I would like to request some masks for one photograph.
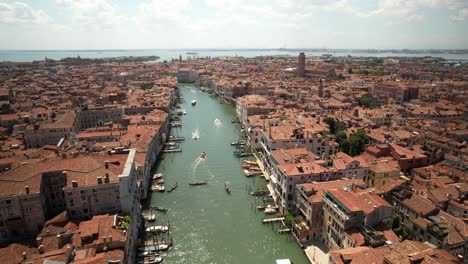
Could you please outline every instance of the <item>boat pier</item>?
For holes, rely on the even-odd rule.
[[[265,223],[270,223],[282,221],[286,218],[283,217],[280,217],[276,218],[267,218],[262,220],[262,221],[265,225]]]
[[[177,142],[184,141],[185,139],[184,137],[170,136],[168,140],[168,142]]]
[[[162,151],[165,153],[171,153],[182,152],[182,149],[180,148],[176,148],[172,149],[166,149]]]

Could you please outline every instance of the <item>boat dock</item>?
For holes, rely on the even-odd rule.
[[[270,175],[266,172],[264,167],[263,164],[262,160],[254,153],[253,154],[253,155],[257,161],[258,166],[261,171],[262,172],[264,177],[266,181],[270,181]]]
[[[176,142],[183,141],[186,139],[183,137],[170,136],[168,140],[168,142]]]
[[[262,222],[265,223],[269,223],[282,221],[286,218],[282,217],[278,217],[280,218],[271,218],[263,219]]]
[[[169,153],[182,152],[182,149],[180,148],[177,148],[173,149],[166,149],[162,152],[166,153]]]
[[[291,229],[287,228],[283,229],[278,230],[278,233],[286,233],[291,231]]]

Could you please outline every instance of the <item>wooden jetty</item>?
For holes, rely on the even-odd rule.
[[[174,142],[183,141],[186,139],[183,137],[169,136],[169,137],[168,141],[170,142]]]
[[[282,221],[286,218],[282,217],[278,217],[280,218],[267,218],[262,220],[263,223],[270,223],[275,222]]]
[[[167,153],[171,153],[182,152],[182,149],[180,148],[177,148],[173,149],[166,149],[162,152]]]

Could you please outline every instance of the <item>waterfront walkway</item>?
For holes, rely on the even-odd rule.
[[[261,170],[263,175],[267,182],[268,181],[270,180],[270,177],[268,173],[265,169],[263,165],[263,163],[261,159],[261,157],[260,159],[256,153],[253,153],[254,157],[255,157],[260,169]]]
[[[313,241],[309,243],[304,251],[308,258],[311,264],[328,264],[329,262],[329,254],[328,250],[324,244],[317,240],[313,240]]]

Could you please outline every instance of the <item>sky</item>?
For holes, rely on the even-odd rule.
[[[468,0],[26,0],[14,1],[0,0],[0,50],[80,49],[173,49],[196,48],[271,48],[384,49],[468,49]]]

